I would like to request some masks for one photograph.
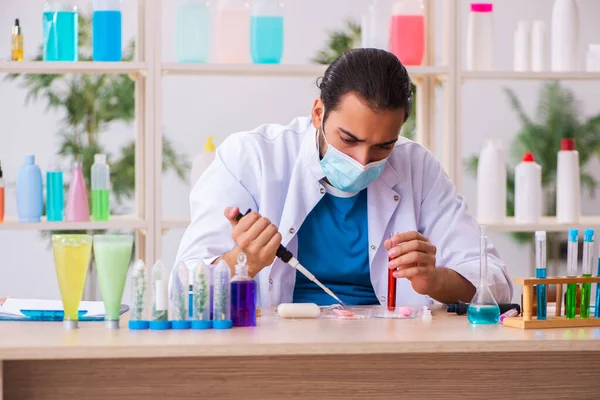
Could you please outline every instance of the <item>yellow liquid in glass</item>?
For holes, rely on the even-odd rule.
[[[84,288],[89,264],[92,245],[90,236],[90,240],[53,240],[54,255],[57,277],[60,289],[65,315],[64,319],[78,321],[78,311]]]

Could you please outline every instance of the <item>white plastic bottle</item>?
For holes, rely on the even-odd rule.
[[[108,221],[110,214],[110,169],[106,161],[106,154],[95,154],[94,161],[91,170],[92,202],[92,221]]]
[[[190,185],[192,189],[203,173],[214,160],[215,156],[215,146],[213,142],[213,136],[207,137],[204,145],[203,152],[197,155],[194,159],[192,165],[190,177]]]
[[[531,70],[535,72],[542,72],[546,70],[546,40],[545,36],[546,36],[545,30],[546,30],[544,21],[540,20],[536,20],[532,22],[531,41]]]
[[[521,163],[518,164],[515,169],[515,223],[534,223],[538,222],[541,215],[542,199],[542,170],[540,165],[536,163],[533,154],[528,152],[524,156]]]
[[[364,48],[375,48],[384,50],[388,50],[389,48],[391,20],[391,5],[389,0],[372,0],[367,13],[362,19],[361,28],[361,38],[362,42],[361,46]]]
[[[561,149],[558,153],[557,172],[557,187],[556,191],[557,199],[557,208],[556,213],[558,223],[577,223],[579,220],[581,207],[580,190],[580,176],[579,157],[578,153],[575,149],[575,139],[566,138],[561,140]]]
[[[494,49],[493,42],[494,33],[493,20],[493,4],[487,3],[473,3],[471,6],[471,11],[468,18],[467,37],[467,51],[466,69],[472,71],[483,71],[492,69],[494,60],[493,53]]]
[[[574,71],[579,69],[579,13],[577,0],[555,0],[552,17],[552,44],[551,65],[552,71]]]
[[[505,160],[503,150],[500,142],[496,140],[489,140],[481,151],[478,165],[477,176],[477,196],[478,218],[478,223],[500,223],[505,221],[506,215],[506,171]]]
[[[518,21],[518,25],[514,35],[514,70],[518,72],[525,72],[530,70],[531,44],[531,27],[529,21]]]

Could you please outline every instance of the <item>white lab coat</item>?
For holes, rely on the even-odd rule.
[[[232,228],[223,213],[226,206],[238,206],[242,212],[251,209],[266,217],[280,229],[283,244],[296,256],[298,247],[296,235],[307,215],[327,192],[321,182],[324,177],[319,161],[314,128],[310,118],[297,118],[289,126],[263,125],[252,131],[232,134],[218,147],[215,160],[205,172],[193,188],[190,196],[191,222],[182,239],[177,259],[192,267],[201,261],[208,263],[236,246],[231,236]],[[388,256],[383,244],[390,232],[419,231],[437,247],[437,266],[452,268],[477,286],[479,279],[479,229],[477,224],[467,213],[466,204],[444,172],[439,162],[423,146],[401,137],[379,178],[368,187],[368,228],[370,276],[375,293],[382,304],[386,304],[388,271]],[[261,306],[269,306],[292,301],[297,271],[277,258],[272,265],[258,273]],[[490,288],[498,302],[509,302],[512,298],[513,288],[505,267],[491,243],[488,248],[488,279]],[[415,292],[407,279],[398,279],[396,304],[429,304],[432,300]],[[345,251],[342,247],[331,251]],[[310,271],[311,265],[304,265]]]

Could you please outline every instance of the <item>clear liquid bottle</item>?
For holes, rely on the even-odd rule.
[[[578,243],[578,229],[570,229],[568,235],[569,237],[567,251],[567,277],[577,277]],[[565,303],[565,315],[567,319],[571,319],[575,318],[576,312],[577,284],[573,283],[568,283],[567,287]]]
[[[193,275],[193,314],[192,329],[196,329],[200,330],[212,328],[211,312],[210,307],[211,269],[201,262],[196,268]]]
[[[247,258],[244,253],[239,253],[237,257],[236,273],[231,281],[231,292],[232,316],[233,326],[256,326],[256,312],[257,284],[248,274]]]
[[[131,269],[130,277],[131,283],[131,302],[132,302],[130,314],[129,327],[130,330],[144,330],[149,328],[148,313],[148,281],[147,272],[145,264],[142,260],[137,260]]]
[[[488,269],[487,262],[487,237],[485,233],[485,229],[481,226],[480,249],[480,281],[476,293],[468,307],[467,314],[469,322],[473,324],[495,324],[499,322],[500,312],[499,306],[489,288],[487,276]]]
[[[231,294],[230,271],[229,265],[225,261],[221,260],[216,266],[213,272],[213,284],[214,288],[213,299],[213,311],[214,315],[213,324],[213,329],[228,329],[232,327],[231,312]]]
[[[165,267],[162,261],[157,261],[152,268],[151,277],[151,281],[153,290],[152,307],[152,313],[149,325],[151,330],[163,330],[170,329],[171,325],[168,319],[168,279]]]
[[[390,25],[391,11],[390,0],[372,0],[371,4],[366,15],[363,16],[361,26],[361,46],[364,48],[375,48],[387,51],[389,49],[390,35]]]
[[[422,64],[425,53],[425,20],[423,7],[419,0],[396,0],[392,8],[391,30],[390,43],[390,51],[397,56],[404,66],[418,66]]]
[[[78,60],[78,10],[76,6],[56,1],[46,1],[44,5],[43,22],[43,61],[69,61],[73,62]]]
[[[189,292],[188,288],[189,276],[189,270],[184,263],[181,263],[173,269],[170,282],[171,284],[169,292],[169,310],[171,325],[171,329],[189,329],[191,326],[191,321],[188,320],[188,315],[189,303],[188,298]]]
[[[191,62],[202,63],[207,62],[210,51],[211,27],[211,17],[209,3],[204,0],[181,0],[178,5],[176,14],[175,33],[175,41],[176,57],[179,62]]]
[[[283,55],[284,43],[284,28],[283,3],[279,0],[255,0],[251,8],[250,31],[250,41],[252,61],[256,64],[280,64]]]
[[[594,229],[585,229],[584,234],[583,261],[582,262],[582,277],[592,277],[592,268],[594,257]],[[583,283],[581,290],[581,299],[580,314],[581,318],[589,318],[590,316],[591,283]]]
[[[93,61],[114,62],[122,61],[122,18],[120,0],[93,0],[92,30],[93,56]]]
[[[535,234],[535,243],[536,265],[536,278],[544,279],[547,275],[546,260],[547,255],[546,252],[546,231],[537,231]],[[536,286],[536,311],[538,320],[546,320],[547,316],[547,285],[541,284]]]
[[[248,6],[245,0],[220,0],[218,3],[215,17],[214,40],[214,51],[216,62],[221,63],[247,63],[249,58],[250,51],[249,47],[250,16]]]
[[[94,163],[91,170],[92,182],[91,180],[92,192],[92,219],[95,221],[108,221],[110,214],[110,206],[109,202],[110,192],[110,169],[106,162],[106,154],[96,154],[94,158]]]

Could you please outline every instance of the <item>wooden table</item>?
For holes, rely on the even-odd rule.
[[[426,323],[421,320],[280,320],[268,315],[261,317],[257,328],[240,328],[227,331],[153,331],[105,330],[102,323],[83,323],[78,331],[64,331],[61,323],[0,323],[0,395],[2,400],[54,399],[69,400],[92,399],[312,399],[510,399],[591,399],[600,391],[600,328],[530,330],[526,331],[502,326],[471,326],[464,317],[446,314],[443,309],[435,309],[433,322]]]

